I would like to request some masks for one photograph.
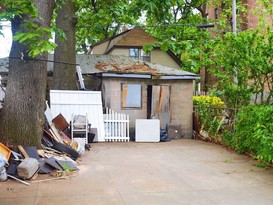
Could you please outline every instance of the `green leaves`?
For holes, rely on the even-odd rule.
[[[273,127],[272,123],[273,117],[273,106],[263,106],[251,105],[243,108],[239,111],[238,117],[238,121],[235,128],[236,130],[235,135],[231,138],[230,143],[237,151],[243,153],[247,152],[251,154],[258,159],[262,160],[267,163],[273,163]]]
[[[38,13],[37,9],[33,1],[25,0],[16,1],[12,0],[6,0],[4,1],[0,1],[1,9],[0,16],[0,20],[10,20],[15,16],[17,16],[28,15],[32,18],[37,17]]]
[[[88,46],[97,42],[113,36],[117,34],[121,29],[123,25],[129,25],[136,24],[136,20],[141,16],[140,9],[135,3],[135,1],[119,0],[94,1],[84,0],[76,0],[78,22],[77,23],[76,35],[77,41],[77,51],[83,51],[83,47]]]
[[[54,43],[49,41],[49,39],[52,39],[52,29],[50,28],[39,27],[36,23],[32,22],[26,22],[28,23],[24,24],[25,28],[27,28],[27,32],[17,32],[13,38],[14,40],[20,42],[18,43],[29,45],[29,48],[28,55],[32,57],[35,57],[42,53],[52,51],[56,48],[56,44]],[[47,38],[42,38],[42,37],[46,37]]]
[[[13,36],[13,40],[18,41],[19,43],[28,45],[29,48],[28,53],[32,58],[44,52],[53,51],[56,46],[55,44],[49,41],[52,37],[53,29],[41,27],[38,21],[44,21],[39,18],[38,11],[33,1],[25,0],[16,1],[12,0],[6,0],[4,1],[0,1],[1,9],[0,16],[0,20],[7,20],[12,21],[15,17],[21,20],[24,20],[23,24],[23,28],[22,28],[20,33],[18,32]]]

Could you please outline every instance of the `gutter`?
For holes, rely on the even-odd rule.
[[[150,79],[154,79],[171,80],[195,80],[200,79],[200,77],[199,75],[195,75],[191,76],[190,75],[180,76],[168,76],[166,75],[158,76],[147,74],[126,74],[108,73],[101,73],[102,77],[108,77],[125,78],[135,78]]]
[[[186,80],[196,80],[202,78],[198,75],[194,75],[196,76],[159,76],[155,78],[157,79],[172,80],[181,80],[179,79],[183,80],[181,79]]]

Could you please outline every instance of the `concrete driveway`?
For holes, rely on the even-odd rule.
[[[239,155],[232,151],[228,151],[221,146],[200,141],[183,139],[159,143],[94,143],[92,149],[79,159],[80,173],[68,179],[63,179],[35,183],[31,181],[30,187],[11,180],[0,182],[0,204],[7,205],[18,205],[22,204],[31,205],[75,205],[142,205],[151,205],[202,204],[207,205],[221,204],[234,205],[238,204],[247,205],[273,205],[273,170],[255,167],[255,161],[244,155]]]

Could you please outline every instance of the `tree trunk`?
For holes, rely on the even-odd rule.
[[[58,9],[56,24],[58,28],[63,30],[67,39],[63,40],[56,36],[55,43],[56,41],[57,47],[54,53],[54,58],[55,64],[54,62],[53,77],[53,84],[54,89],[63,90],[73,90],[77,89],[76,66],[75,36],[75,28],[77,20],[75,13],[75,6],[72,0],[66,0],[65,3],[59,11]],[[57,62],[63,62],[61,63],[55,63]]]
[[[27,55],[28,47],[27,45],[23,45],[16,41],[13,41],[10,53],[10,63],[8,80],[4,105],[0,117],[0,141],[8,144],[12,144],[16,145],[20,144],[30,146],[41,146],[41,137],[43,132],[46,88],[47,72],[47,62],[29,59]],[[27,20],[32,20],[39,23],[40,27],[49,27],[50,25],[52,15],[55,4],[55,0],[35,0],[35,4],[39,12],[39,16],[44,20],[36,19],[31,19],[27,16],[15,16],[11,23],[13,36],[18,31],[23,31],[24,29],[22,25]],[[41,54],[38,58],[43,60],[47,60],[47,54]],[[24,60],[20,59],[23,54],[28,60]]]

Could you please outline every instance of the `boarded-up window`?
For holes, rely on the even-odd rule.
[[[142,101],[141,94],[141,85],[139,84],[122,84],[122,108],[141,108]]]

